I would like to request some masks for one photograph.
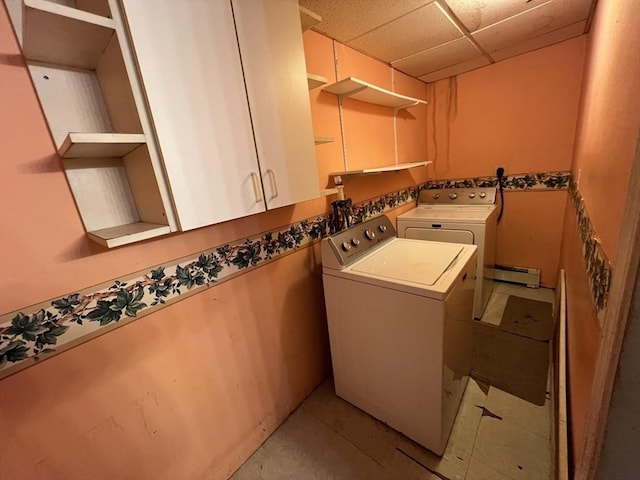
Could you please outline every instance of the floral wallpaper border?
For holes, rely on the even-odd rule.
[[[541,172],[510,175],[503,176],[503,190],[512,191],[547,190],[567,190],[570,181],[571,173],[567,171],[547,171]],[[457,179],[446,179],[429,181],[421,187],[423,189],[435,189],[456,187],[459,188],[498,187],[498,180],[496,176],[486,176],[484,177],[477,177]]]
[[[63,351],[188,296],[227,280],[282,256],[310,245],[331,233],[332,213],[327,213],[275,230],[226,244],[134,274],[11,313],[0,316],[0,378],[34,364],[39,360]],[[526,174],[506,176],[503,185],[506,190],[570,189],[579,216],[585,256],[596,304],[600,308],[604,308],[611,272],[609,264],[593,235],[593,231],[577,189],[571,189],[570,172],[539,172]],[[415,201],[418,190],[451,187],[497,186],[497,177],[477,177],[473,178],[429,181],[417,187],[409,187],[352,206],[352,221],[357,223]]]
[[[266,263],[310,245],[331,233],[332,214],[328,213],[292,224],[282,228],[220,246],[91,288],[76,292],[11,313],[0,316],[0,378],[32,365],[39,360],[61,352],[192,294],[213,286]],[[357,223],[415,201],[417,197],[417,188],[411,187],[354,205],[352,209],[352,221]]]
[[[592,224],[587,212],[583,198],[579,191],[575,181],[572,177],[569,186],[569,194],[576,213],[578,229],[582,246],[582,252],[586,267],[587,278],[590,284],[593,299],[597,312],[599,318],[602,314],[607,304],[608,294],[611,285],[612,271],[612,267],[596,235]]]

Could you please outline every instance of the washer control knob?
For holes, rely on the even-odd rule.
[[[440,195],[438,193],[434,193],[436,194],[433,194],[433,198],[435,199],[439,199],[440,197]]]
[[[386,232],[387,228],[385,225],[379,225],[379,228],[378,226],[379,231],[383,233]]]
[[[469,199],[470,197],[471,199],[475,198],[475,193],[471,192],[473,193],[469,193],[468,197],[469,195]]]
[[[458,196],[458,194],[456,193],[451,193],[448,195],[451,200],[452,198],[452,200],[457,198]]]
[[[351,246],[352,244],[355,248],[356,247],[360,244],[360,240],[355,237],[354,236],[351,240]]]
[[[480,192],[479,194],[480,198],[484,198],[486,197],[486,193],[484,192]]]
[[[346,242],[343,242],[341,246],[344,252],[351,250],[351,246],[349,242],[345,241]]]
[[[369,229],[368,229],[366,230],[365,231],[365,235],[368,240],[373,240],[375,237],[375,233],[373,230]]]

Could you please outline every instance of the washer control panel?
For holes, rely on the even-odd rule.
[[[355,225],[343,231],[337,233],[329,237],[328,240],[333,250],[341,265],[346,265],[356,260],[381,243],[396,236],[396,232],[394,227],[388,217],[382,215],[369,220]]]
[[[444,188],[420,190],[418,204],[421,205],[492,205],[496,203],[496,187],[457,188]]]

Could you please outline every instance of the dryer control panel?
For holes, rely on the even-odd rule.
[[[328,238],[328,242],[340,265],[345,266],[366,254],[369,251],[379,245],[379,244],[395,237],[396,233],[395,229],[388,217],[383,215],[355,225],[343,231],[336,233]]]
[[[496,187],[458,188],[448,187],[446,188],[440,188],[421,190],[419,194],[418,205],[492,205],[496,203]]]

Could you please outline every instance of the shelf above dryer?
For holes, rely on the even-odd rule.
[[[323,77],[322,76],[309,73],[307,73],[308,88],[311,90],[319,87],[323,85],[327,84],[328,81],[327,78]]]
[[[314,141],[316,145],[335,142],[334,141],[334,137],[314,137]]]
[[[323,90],[336,95],[341,98],[348,97],[360,101],[392,108],[396,110],[404,109],[428,103],[426,101],[392,92],[390,91],[353,77],[349,77],[335,83],[325,86]]]
[[[426,166],[432,163],[431,161],[422,161],[424,162],[401,163],[388,166],[345,171],[339,172],[334,172],[329,174],[330,177],[335,177],[339,176],[343,177],[352,176],[359,176],[377,174],[387,172],[407,170],[408,169]]]
[[[302,33],[312,28],[316,25],[322,22],[321,16],[302,6],[299,6],[299,10],[302,29]]]

